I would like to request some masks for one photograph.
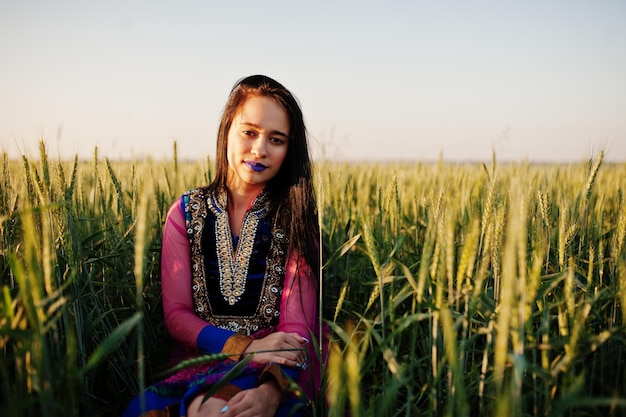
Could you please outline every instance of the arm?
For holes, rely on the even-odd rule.
[[[281,303],[281,313],[277,332],[283,332],[292,335],[296,335],[296,347],[306,349],[306,354],[299,352],[297,362],[302,363],[304,367],[294,367],[291,362],[285,363],[275,359],[268,361],[276,363],[268,363],[261,377],[261,382],[268,380],[275,381],[281,390],[285,390],[289,381],[284,377],[284,373],[294,380],[298,380],[301,370],[310,373],[307,367],[311,365],[311,361],[305,361],[305,357],[314,358],[315,352],[313,344],[304,342],[311,339],[311,334],[314,330],[317,316],[317,286],[314,277],[307,264],[292,254],[288,260]],[[255,341],[249,346],[248,351],[261,350],[265,348]]]
[[[308,266],[303,260],[292,255],[288,260],[284,286],[281,302],[281,312],[278,330],[281,331],[298,333],[302,337],[310,339],[310,332],[314,331],[317,314],[317,292],[318,288],[317,284],[314,280],[314,275]]]
[[[169,209],[164,229],[162,249],[161,271],[163,304],[165,324],[171,336],[176,340],[187,346],[205,353],[217,353],[221,352],[236,353],[242,352],[247,347],[251,340],[245,336],[238,335],[233,332],[212,326],[195,314],[192,293],[191,250],[180,200],[177,200]]]

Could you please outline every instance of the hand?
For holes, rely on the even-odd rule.
[[[203,404],[204,394],[201,394],[194,398],[188,406],[187,409],[187,413],[188,417],[217,417],[223,415],[222,411],[227,402],[222,399],[214,397],[209,398]]]
[[[232,398],[228,402],[222,409],[221,417],[273,417],[280,404],[281,398],[281,393],[276,384],[270,381],[252,389],[244,390],[238,393]]]
[[[296,333],[275,332],[263,338],[254,340],[246,349],[242,356],[245,357],[247,353],[261,352],[254,354],[253,361],[261,364],[274,363],[294,367],[299,367],[305,364],[305,345],[308,341]]]

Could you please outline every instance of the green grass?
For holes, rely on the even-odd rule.
[[[626,207],[622,190],[626,190],[626,164],[604,164],[601,153],[586,163],[562,165],[535,165],[524,163],[458,164],[357,164],[317,163],[316,174],[322,232],[324,316],[334,333],[325,375],[330,389],[315,404],[332,416],[532,416],[622,415],[626,412],[625,327],[622,310],[626,304]],[[162,227],[168,207],[184,190],[207,183],[211,177],[211,161],[180,163],[174,150],[173,161],[112,162],[94,152],[93,161],[51,161],[42,144],[38,160],[11,161],[3,155],[0,188],[0,380],[0,415],[116,415],[139,389],[163,375],[171,343],[164,328],[160,300],[159,256]]]

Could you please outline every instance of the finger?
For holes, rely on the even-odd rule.
[[[251,391],[247,390],[243,390],[231,398],[227,404],[228,408],[222,417],[239,416],[245,416],[249,414],[251,409],[255,404],[251,400],[249,395]]]
[[[207,401],[203,402],[203,395],[199,395],[193,400],[192,400],[188,407],[188,411],[190,416],[207,415],[216,415],[220,410],[226,402],[223,400],[215,398],[209,398]]]
[[[309,342],[309,341],[307,338],[303,337],[297,333],[292,333],[288,334],[290,335],[294,342],[296,342],[296,346],[300,347],[300,346]]]
[[[301,344],[308,344],[310,342],[309,339],[296,333],[296,337],[297,341]]]
[[[296,342],[296,346],[292,344],[285,350],[281,352],[277,352],[277,356],[279,356],[292,361],[298,362],[302,362],[307,355],[306,348],[304,345],[304,343]]]
[[[307,370],[307,365],[305,360],[299,357],[288,358],[280,358],[277,360],[270,361],[272,362],[283,366],[287,366],[305,370],[306,368]]]
[[[295,362],[299,362],[302,355],[298,351],[291,350],[282,352],[276,354],[276,356],[279,360],[276,362],[280,363],[290,365]]]

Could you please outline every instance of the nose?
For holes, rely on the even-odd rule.
[[[251,148],[251,152],[255,157],[260,158],[264,157],[266,153],[266,148],[265,139],[261,137],[258,137],[253,143]]]

